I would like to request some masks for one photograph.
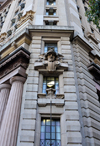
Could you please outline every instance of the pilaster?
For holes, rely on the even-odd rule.
[[[1,127],[1,123],[4,115],[4,111],[5,111],[8,99],[10,90],[10,85],[8,84],[1,84],[0,87],[1,91],[0,98],[0,125]]]
[[[26,79],[22,77],[17,76],[10,78],[10,82],[12,85],[9,97],[7,106],[6,108],[4,117],[2,122],[1,133],[0,146],[14,146],[16,145],[17,135],[19,122],[20,112],[22,98],[23,88],[23,83],[24,83]]]

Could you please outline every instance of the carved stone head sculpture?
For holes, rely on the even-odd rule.
[[[68,68],[68,64],[62,61],[63,59],[63,55],[60,54],[55,52],[52,48],[46,53],[42,54],[39,56],[39,60],[36,60],[35,64],[34,65],[35,69],[45,69],[50,72],[53,72],[57,70],[57,69],[61,69],[62,71],[62,69],[67,70]]]
[[[56,59],[56,52],[53,51],[55,50],[51,49],[45,54],[46,60],[48,60],[48,62],[54,62]]]

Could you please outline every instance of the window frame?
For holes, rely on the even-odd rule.
[[[50,5],[54,6],[56,5],[56,0],[53,0],[53,2],[51,2],[51,5],[49,0],[46,0],[46,5],[52,6]]]
[[[52,43],[57,43],[58,53],[61,53],[61,38],[60,37],[56,38],[58,37],[51,37],[53,38],[49,37],[50,38],[46,37],[47,38],[43,37],[42,39],[42,43],[41,54],[45,53],[44,52],[44,49],[45,43],[49,43],[54,44]]]
[[[42,93],[45,93],[46,94],[46,89],[50,89],[47,87],[47,84],[49,80],[47,80],[47,78],[54,78],[54,88],[53,89],[55,89],[56,90],[55,92],[55,94],[59,94],[59,77],[58,76],[54,77],[54,76],[45,76],[43,77]],[[44,78],[46,78],[46,83],[44,82]],[[46,88],[44,89],[44,85],[46,85],[46,86],[45,86]],[[57,86],[57,81],[58,81],[58,86]],[[56,89],[56,86],[58,87],[58,89]],[[56,80],[58,78],[58,80]],[[58,93],[57,90],[58,90]],[[45,92],[44,91],[45,90]],[[51,88],[52,88],[52,87]]]
[[[53,9],[49,8],[51,9],[46,9],[46,16],[56,16],[57,14],[56,9],[51,8]],[[51,11],[53,12],[50,12]]]
[[[51,142],[53,140],[56,142],[57,141],[57,135],[55,134],[60,133],[60,139],[58,139],[58,141],[60,141],[60,145],[61,145],[61,123],[60,123],[60,118],[55,118],[54,117],[52,119],[50,117],[41,117],[41,126],[40,127],[41,127],[41,130],[40,130],[40,146],[41,146],[41,140],[44,140],[46,145],[46,140],[49,140]],[[50,138],[46,138],[46,133],[50,133]],[[41,139],[41,134],[44,133],[45,137],[44,139]],[[57,132],[57,126],[59,126],[60,127],[60,132]],[[55,138],[54,139],[52,139],[52,133],[55,135]],[[52,127],[54,126],[55,128],[54,132],[52,132]],[[46,120],[48,123],[49,121],[47,121],[47,120],[50,120],[50,123],[49,124],[46,123]],[[46,128],[51,128],[47,130],[50,130],[50,132],[46,131],[47,129]],[[55,122],[55,124],[52,125],[52,121],[54,121]],[[58,125],[56,125],[56,122],[59,121],[59,124]],[[45,120],[45,123],[42,123],[43,120]],[[42,129],[44,127],[44,129]],[[43,130],[45,131],[43,132]],[[51,120],[53,120],[51,121]],[[50,126],[50,127],[49,127]]]
[[[51,46],[52,49],[54,46],[54,50],[57,54],[58,52],[58,47],[56,42],[54,43],[55,42],[51,43],[45,42],[44,49],[44,53],[47,53],[49,51],[48,48]],[[47,47],[47,51],[46,50]],[[47,46],[47,44],[48,44],[48,45]],[[51,45],[50,46],[50,44],[51,44]]]

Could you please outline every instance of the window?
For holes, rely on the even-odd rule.
[[[81,24],[82,23],[82,19],[83,18],[79,17],[80,19]]]
[[[84,8],[86,12],[88,8],[85,6]]]
[[[16,16],[18,13],[18,9],[15,13]]]
[[[100,91],[98,89],[97,91],[98,98],[99,104],[100,102]]]
[[[43,118],[41,121],[41,131],[40,142],[40,146],[61,146],[61,142],[60,131],[60,120],[58,119],[54,119],[50,120],[49,118]]]
[[[57,77],[44,77],[43,80],[43,93],[46,93],[46,89],[51,88],[55,89],[56,90],[55,93],[56,94],[60,93],[59,92],[59,78]]]
[[[83,34],[85,34],[85,29],[83,27],[82,30]]]
[[[85,4],[85,0],[81,0],[83,1],[83,4]]]
[[[18,2],[18,7],[21,3],[21,0]]]
[[[57,25],[57,21],[45,21],[45,25]]]
[[[7,34],[8,38],[12,33],[12,30],[8,30]]]
[[[25,3],[22,3],[21,6],[21,10],[23,10],[25,6]]]
[[[21,18],[23,13],[18,13],[18,20]]]
[[[15,18],[14,18],[10,21],[12,21],[11,25],[12,27],[15,23]]]
[[[46,15],[56,15],[56,10],[52,9],[48,9],[50,10],[46,10]]]
[[[56,0],[47,0],[47,5],[56,5]]]
[[[77,6],[77,9],[79,13],[79,6]]]
[[[50,43],[45,43],[44,51],[45,53],[48,52],[52,47],[56,53],[58,52],[57,43],[52,43],[54,44]]]
[[[94,33],[94,31],[91,27],[91,32]]]

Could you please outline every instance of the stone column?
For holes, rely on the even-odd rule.
[[[4,111],[5,111],[8,99],[10,90],[10,85],[8,84],[1,84],[0,87],[1,92],[0,95],[0,126],[1,128],[1,123],[4,115]]]
[[[7,106],[6,108],[4,117],[2,123],[1,129],[1,133],[0,146],[16,146],[17,137],[18,129],[19,122],[20,112],[22,98],[23,88],[23,83],[24,83],[26,79],[22,77],[16,76],[11,78],[10,82],[12,85],[8,101]]]

